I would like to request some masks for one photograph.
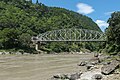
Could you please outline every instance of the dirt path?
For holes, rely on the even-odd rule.
[[[92,54],[90,55],[86,54],[88,55],[83,54],[85,55],[81,55],[75,54],[77,55],[70,54],[68,55],[0,55],[0,80],[46,80],[51,77],[51,76],[55,74],[70,73],[78,72],[80,69],[81,68],[76,65],[82,60],[87,59],[93,56]]]

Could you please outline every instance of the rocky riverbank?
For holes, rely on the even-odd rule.
[[[23,52],[18,52],[20,51],[16,52],[12,52],[8,51],[9,52],[5,51],[1,51],[3,52],[0,52],[0,55],[4,55],[13,54],[19,55],[24,54],[29,54],[31,53]]]
[[[113,57],[108,56],[95,54],[94,57],[93,56],[90,60],[86,61],[82,61],[77,65],[80,67],[86,67],[86,70],[81,70],[75,73],[65,74],[59,74],[53,75],[53,77],[49,80],[120,80],[120,73],[119,69],[120,61],[112,58]]]

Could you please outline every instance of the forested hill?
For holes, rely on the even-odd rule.
[[[51,7],[45,6],[44,4],[40,3],[33,4],[31,1],[32,0],[0,0],[0,49],[16,48],[20,48],[29,47],[30,40],[31,36],[48,31],[57,29],[70,28],[81,28],[94,30],[101,31],[97,24],[93,22],[91,18],[88,17],[81,14],[79,14],[75,12],[67,10],[63,8]]]
[[[65,28],[70,27],[74,27],[88,29],[94,30],[101,31],[100,29],[95,22],[92,21],[92,19],[84,15],[71,11],[67,10],[63,8],[51,7],[49,7],[49,11],[53,13],[51,13],[51,18],[54,18],[56,16],[61,17],[57,19],[59,20],[56,22],[61,23],[59,22],[63,23],[59,25],[61,26],[65,26]]]

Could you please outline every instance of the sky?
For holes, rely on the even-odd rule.
[[[98,25],[101,29],[103,32],[109,25],[107,22],[107,21],[110,17],[111,13],[115,12],[116,11],[120,11],[120,0],[40,0],[38,1],[48,6],[53,7],[58,7],[65,8],[69,10],[75,11],[76,12],[87,16],[91,18],[92,18],[93,21],[98,24]],[[37,2],[35,1],[37,0],[33,0],[33,3]]]

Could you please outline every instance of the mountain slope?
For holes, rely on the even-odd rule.
[[[93,22],[91,18],[88,17],[77,13],[72,11],[67,10],[63,8],[52,7],[48,7],[41,3],[38,3],[34,4],[30,1],[22,0],[1,0],[0,3],[0,49],[8,49],[15,48],[26,49],[26,50],[30,48],[30,40],[31,36],[36,35],[40,33],[43,33],[47,31],[59,29],[68,28],[80,28],[94,30],[101,31],[97,24]]]

